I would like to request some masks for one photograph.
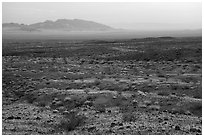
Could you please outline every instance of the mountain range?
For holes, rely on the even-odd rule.
[[[84,20],[78,19],[72,19],[74,20],[68,19],[59,19],[55,21],[48,20],[43,22],[42,22],[31,24],[30,25],[14,23],[3,23],[2,26],[3,30],[6,31],[30,31],[28,32],[34,31],[51,30],[56,30],[73,31],[108,31],[113,30],[113,28],[109,26],[102,24],[91,21]]]
[[[116,29],[109,26],[91,21],[84,20],[78,19],[59,19],[55,21],[54,21],[49,20],[42,22],[26,25],[27,24],[11,23],[3,23],[2,26],[2,38],[7,39],[132,39],[136,38],[153,37],[167,36],[178,37],[191,37],[202,36],[202,29],[192,30],[158,30],[138,30]]]

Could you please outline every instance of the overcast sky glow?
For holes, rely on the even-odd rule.
[[[86,3],[59,3],[44,3],[40,2],[32,3],[31,2],[27,3],[10,3],[12,2],[7,3],[3,2],[3,23],[13,22],[18,23],[32,24],[33,23],[42,22],[46,20],[69,19],[82,19],[89,20],[108,25],[115,28],[134,29],[147,30],[151,30],[158,29],[156,30],[191,29],[200,29],[202,26],[202,3],[197,2],[193,3],[185,2],[187,3],[160,3],[156,2],[152,3]]]

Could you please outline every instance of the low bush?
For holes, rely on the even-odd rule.
[[[193,114],[198,116],[202,116],[202,102],[193,102],[195,103],[190,103],[185,106],[189,106],[186,108]]]
[[[193,97],[195,98],[202,99],[202,86],[201,88],[202,84],[201,86],[197,88],[197,89],[193,91]]]
[[[169,96],[170,95],[170,91],[159,91],[157,94],[161,96]]]
[[[197,78],[193,77],[182,77],[180,78],[182,82],[190,83],[191,82],[195,83],[199,80]]]
[[[59,128],[64,130],[65,131],[71,131],[75,129],[76,129],[76,127],[83,125],[86,119],[86,117],[81,115],[78,115],[77,112],[73,112],[73,113],[66,114],[62,120],[61,121],[59,125]]]
[[[123,117],[123,121],[126,122],[135,122],[137,120],[137,116],[133,113],[129,112],[131,113],[124,113],[122,119]]]
[[[106,106],[104,105],[98,105],[96,106],[95,107],[96,111],[101,112],[99,113],[104,113],[106,110]]]
[[[97,97],[94,102],[94,105],[95,109],[101,113],[105,112],[105,108],[109,105],[110,101],[110,98],[104,97]]]

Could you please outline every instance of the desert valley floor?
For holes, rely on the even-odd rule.
[[[184,134],[192,135],[197,134],[202,134],[202,37],[177,38],[171,37],[150,37],[146,38],[125,40],[83,40],[85,41],[74,40],[3,40],[2,51],[2,134],[19,134],[23,135],[28,134],[51,134],[88,135],[92,134],[101,135],[164,135],[175,134],[179,135]]]

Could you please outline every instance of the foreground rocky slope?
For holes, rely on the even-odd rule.
[[[134,134],[139,135],[160,134],[164,135],[173,134],[202,134],[202,108],[201,63],[200,59],[201,55],[201,44],[199,39],[181,39],[167,38],[165,39],[142,39],[127,41],[85,41],[81,42],[65,41],[41,41],[37,42],[33,41],[7,42],[3,42],[3,89],[2,93],[3,97],[2,104],[2,130],[3,134],[69,134],[112,134],[129,135]],[[149,46],[154,49],[158,48],[158,40],[164,50],[173,53],[172,50],[176,52],[177,56],[163,55],[152,58],[150,54],[146,54],[149,50]],[[179,43],[175,46],[168,46],[172,43]],[[153,50],[155,55],[162,51],[157,53]]]

